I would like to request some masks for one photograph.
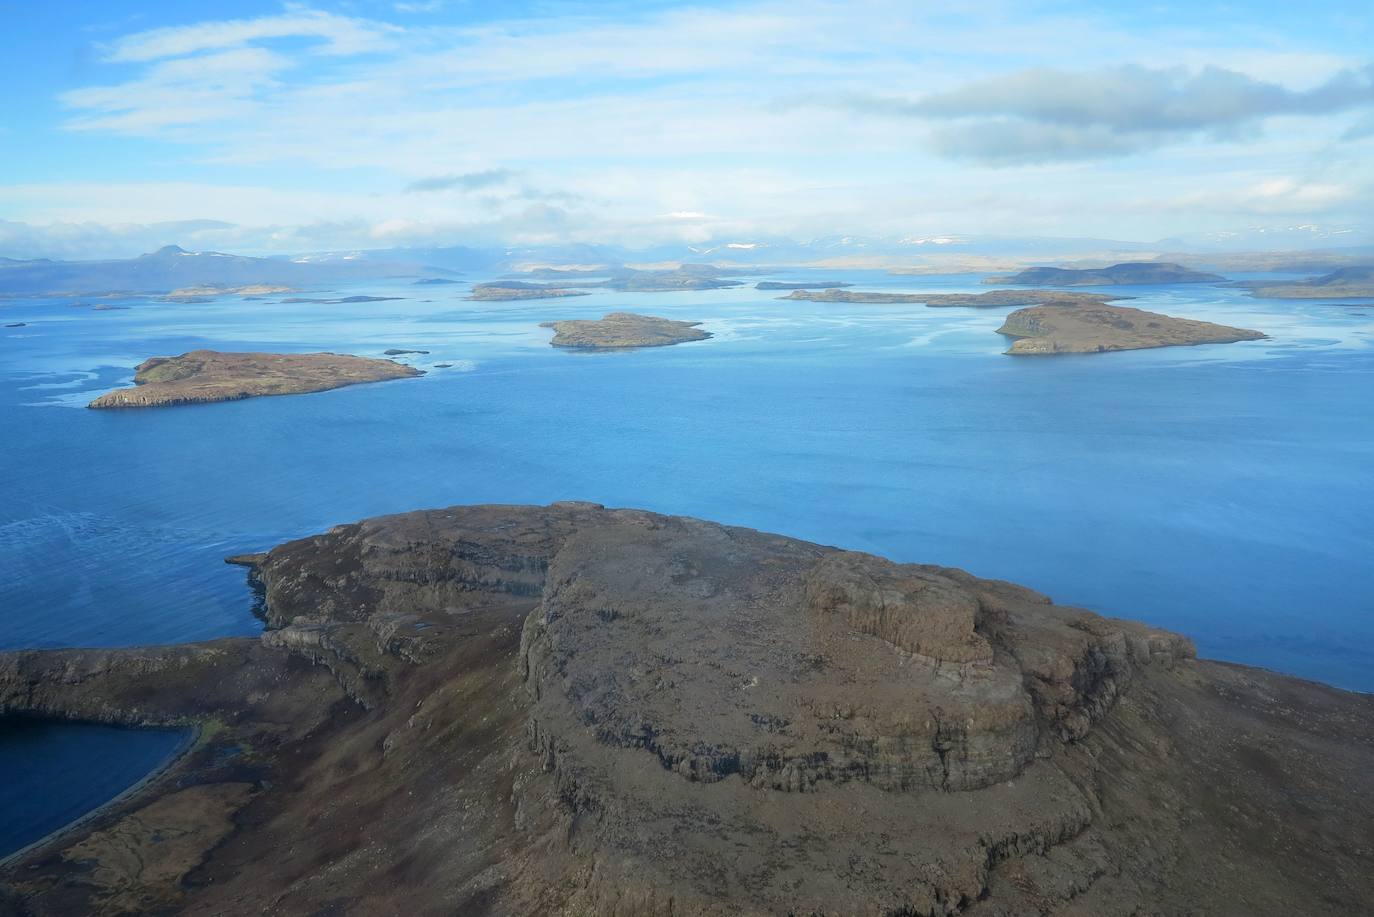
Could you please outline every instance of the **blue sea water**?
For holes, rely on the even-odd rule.
[[[751,288],[668,294],[599,293],[573,299],[509,303],[465,302],[466,287],[394,283],[343,291],[406,297],[395,301],[331,305],[228,298],[198,305],[122,299],[123,311],[92,311],[93,300],[17,300],[1,305],[0,343],[0,648],[176,642],[257,631],[244,574],[220,559],[375,514],[460,503],[584,500],[706,517],[912,561],[941,563],[1028,585],[1064,602],[1190,634],[1203,655],[1260,665],[1354,689],[1374,691],[1374,305],[1270,301],[1211,284],[1130,288],[1140,308],[1265,330],[1267,341],[1082,356],[1010,358],[996,329],[1009,310],[787,301]],[[139,360],[194,349],[336,351],[378,356],[389,346],[430,350],[409,359],[427,376],[308,395],[155,410],[89,411],[81,407],[99,392],[128,383]],[[540,320],[596,316],[617,309],[704,321],[709,342],[601,355],[553,350]],[[980,276],[909,277],[846,271],[858,289],[981,291]]]
[[[0,834],[0,857],[6,856],[70,822],[129,788],[170,756],[187,737],[187,730],[163,729],[130,729],[84,724],[49,723],[23,719],[0,719],[0,806],[4,816]]]

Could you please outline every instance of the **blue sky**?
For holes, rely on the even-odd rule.
[[[804,0],[718,4],[517,2],[494,4],[446,0],[202,3],[0,2],[0,256],[124,256],[173,240],[191,247],[260,252],[464,243],[650,242],[863,235],[921,238],[957,235],[1092,237],[1139,241],[1304,229],[1313,244],[1370,244],[1374,197],[1374,30],[1371,2],[1094,4],[1067,2],[922,3]]]

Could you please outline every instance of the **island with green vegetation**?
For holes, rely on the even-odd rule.
[[[1199,271],[1169,262],[1125,262],[1102,268],[1080,269],[1049,267],[1031,267],[1012,275],[985,278],[985,284],[1013,284],[1063,286],[1142,285],[1190,283],[1222,283],[1227,279],[1219,275]]]
[[[28,650],[0,653],[0,715],[195,730],[191,744],[151,780],[0,864],[0,913],[36,917],[82,914],[479,914],[676,915],[886,914],[895,915],[1364,914],[1374,896],[1374,698],[1243,665],[1200,659],[1187,636],[1057,603],[1034,590],[943,566],[905,563],[744,528],[583,503],[542,506],[456,506],[353,522],[261,552],[235,555],[257,593],[262,633],[173,646]]]
[[[134,387],[115,389],[93,400],[88,406],[96,409],[149,407],[220,402],[254,397],[310,393],[353,385],[422,375],[422,371],[393,361],[330,353],[288,354],[199,350],[177,356],[149,358],[137,367]]]
[[[1006,353],[1015,355],[1036,355],[1103,352],[1213,343],[1226,343],[1264,339],[1266,335],[1261,332],[1123,307],[1099,303],[1084,305],[1040,305],[1018,310],[1008,316],[997,332],[1018,339]]]
[[[576,349],[601,350],[624,349],[664,346],[708,339],[713,335],[697,327],[700,322],[690,322],[624,312],[608,313],[599,320],[566,320],[541,323],[540,327],[552,328],[555,333],[550,343],[554,346]]]
[[[1249,289],[1253,296],[1283,299],[1365,299],[1374,298],[1374,266],[1351,266],[1340,268],[1318,277],[1301,281],[1245,281],[1238,285]]]
[[[922,304],[932,307],[968,307],[981,308],[1049,304],[1072,305],[1097,305],[1105,301],[1129,298],[1125,297],[1051,290],[1000,290],[974,294],[962,293],[900,293],[853,291],[830,289],[819,290],[804,289],[793,292],[781,299],[821,302],[888,304]]]

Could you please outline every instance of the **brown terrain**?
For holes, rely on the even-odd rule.
[[[997,332],[1018,339],[1006,353],[1016,355],[1034,355],[1076,353],[1090,353],[1212,343],[1224,343],[1263,339],[1267,336],[1261,332],[1099,303],[1095,305],[1043,305],[1017,310],[1008,316]]]
[[[1374,299],[1374,265],[1353,265],[1339,268],[1321,276],[1306,280],[1281,282],[1267,281],[1246,281],[1237,285],[1250,289],[1252,295],[1269,298],[1292,299]]]
[[[1026,915],[1263,914],[1351,915],[1374,908],[1374,699],[1251,668],[1199,660],[1185,637],[1053,603],[1037,592],[944,567],[904,564],[745,529],[586,504],[460,507],[367,520],[241,558],[260,592],[263,635],[176,647],[0,653],[0,713],[115,723],[196,726],[193,748],[145,786],[0,867],[0,914],[129,914]]]
[[[530,300],[588,295],[586,292],[558,287],[554,285],[531,284],[522,282],[478,284],[473,286],[469,300],[480,301],[507,301]]]
[[[552,328],[555,333],[550,343],[554,346],[579,349],[606,350],[661,346],[708,339],[712,334],[695,327],[701,323],[678,321],[659,317],[619,312],[608,314],[598,320],[566,320],[541,323],[540,327]]]
[[[1132,298],[1092,293],[1080,293],[1052,290],[997,290],[974,294],[960,293],[898,293],[851,291],[836,289],[812,290],[795,290],[781,299],[828,302],[895,304],[899,303],[922,304],[932,307],[994,307],[1051,304],[1095,306],[1108,301]]]
[[[329,353],[298,354],[234,353],[200,350],[173,357],[153,357],[137,366],[134,387],[116,389],[98,397],[87,406],[94,408],[148,407],[228,401],[260,396],[316,392],[362,383],[423,375],[421,371],[392,361]]]

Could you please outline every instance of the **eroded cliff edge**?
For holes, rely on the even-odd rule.
[[[1058,605],[1031,591],[947,568],[906,564],[701,521],[579,504],[545,507],[461,507],[367,520],[244,558],[261,590],[266,629],[260,639],[145,650],[32,652],[0,656],[0,704],[4,711],[129,723],[202,723],[202,742],[167,775],[86,825],[9,864],[3,873],[12,912],[329,912],[683,914],[1352,913],[1374,901],[1374,705],[1370,699],[1251,669],[1199,661],[1184,637]]]

